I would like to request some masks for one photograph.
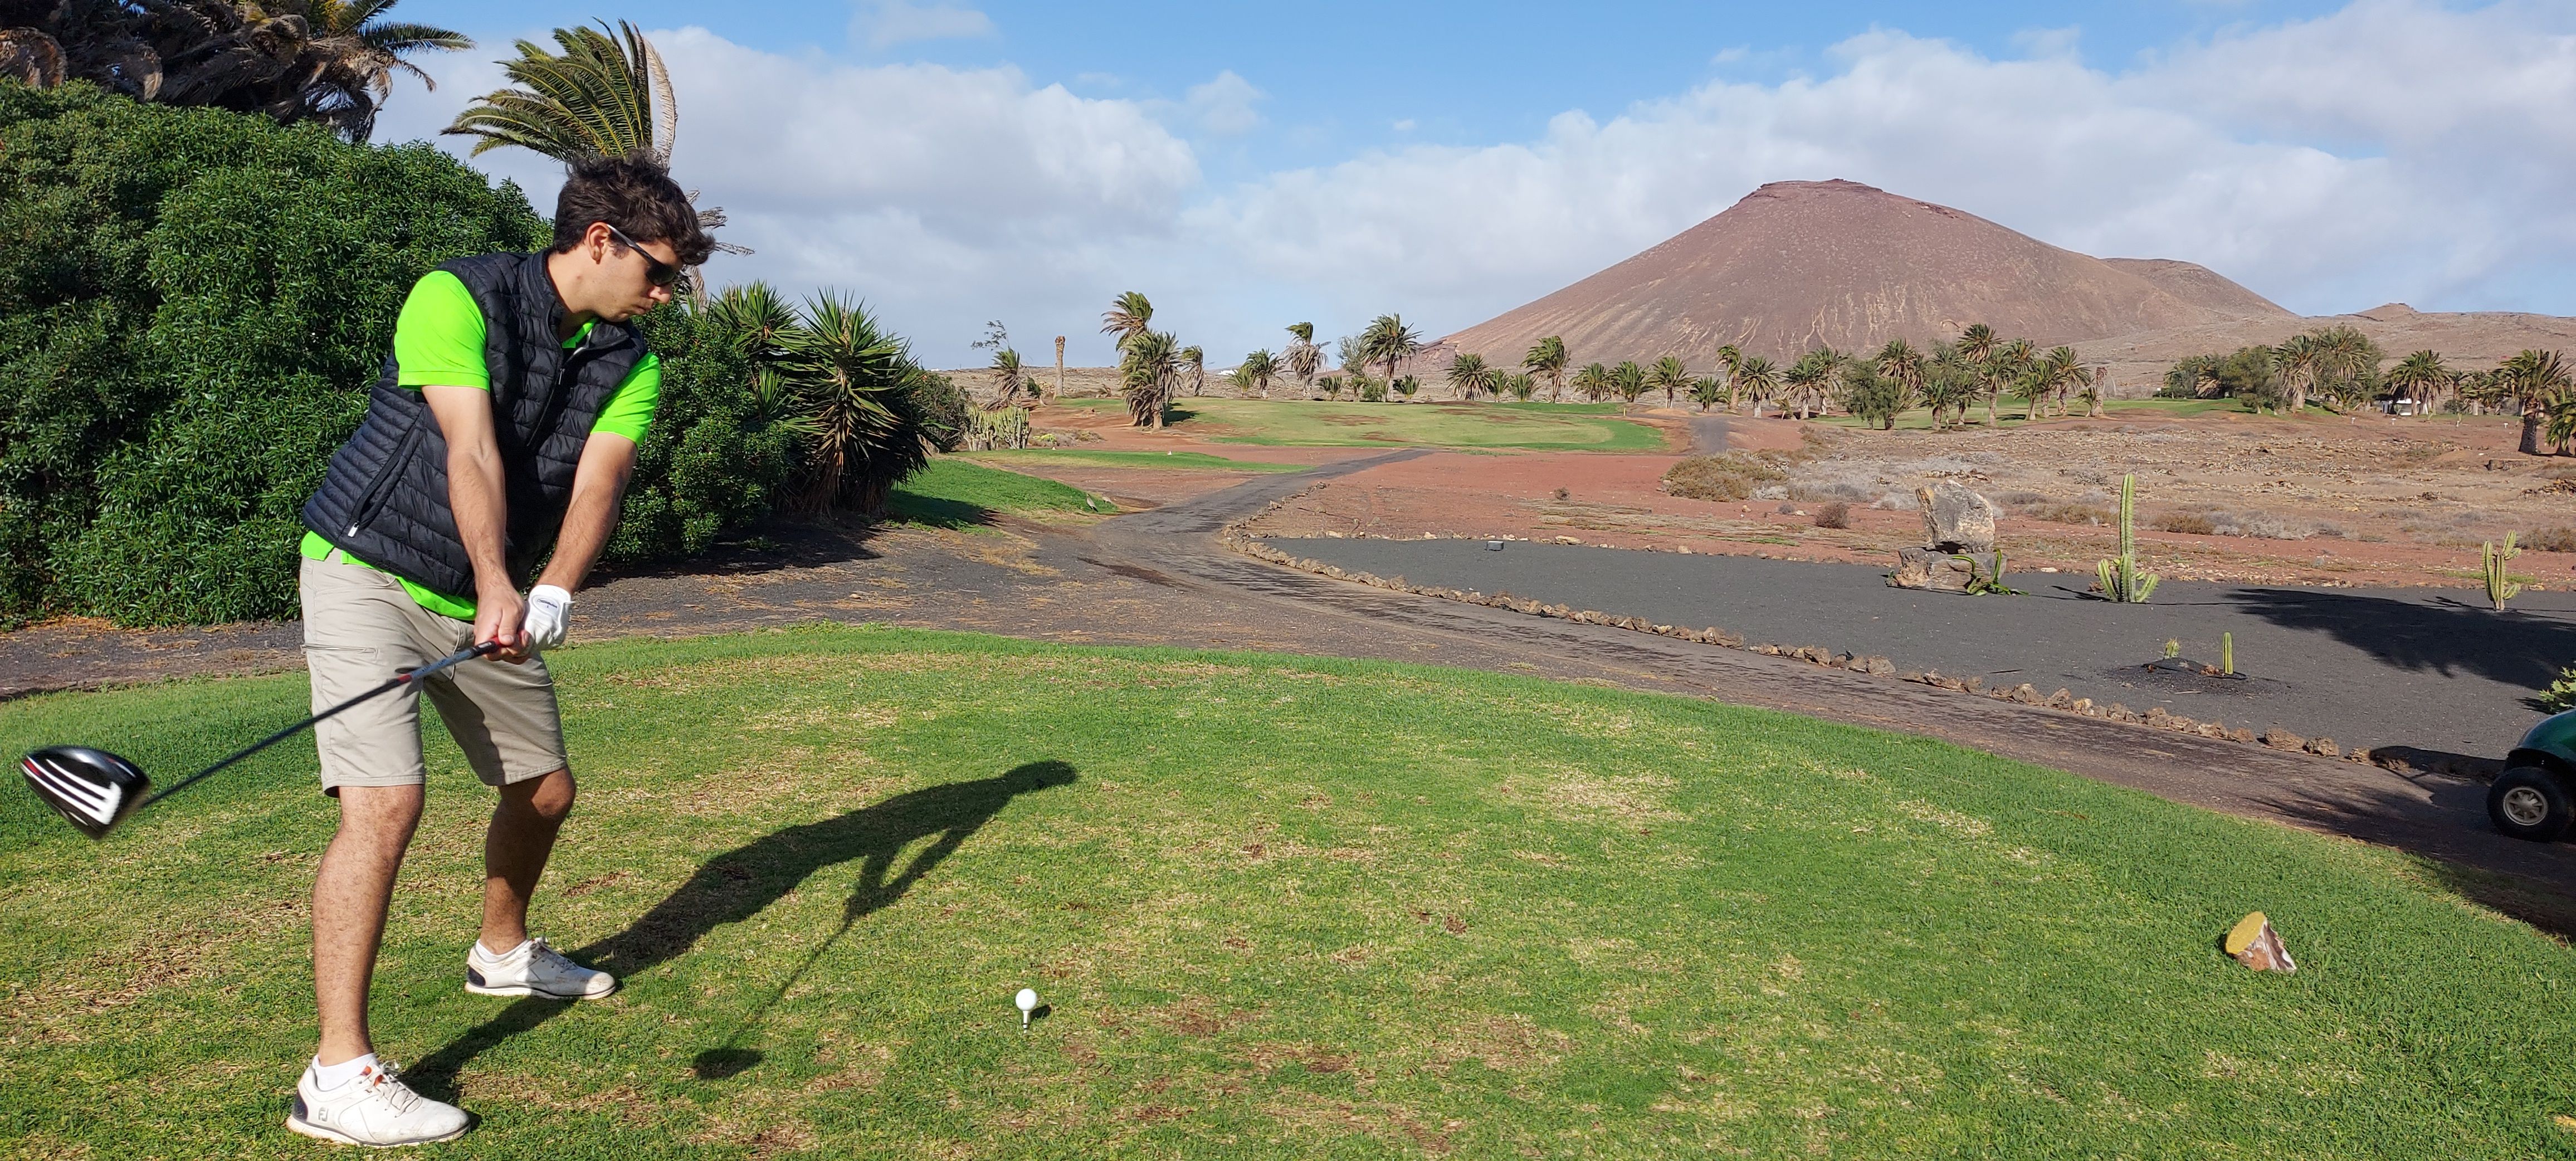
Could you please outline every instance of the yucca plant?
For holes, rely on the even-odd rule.
[[[826,292],[807,300],[800,325],[780,333],[781,370],[795,384],[803,410],[814,431],[803,484],[792,504],[797,510],[814,513],[845,507],[868,513],[881,512],[893,484],[927,463],[929,440],[907,394],[918,385],[923,373],[911,360],[905,342],[882,328],[860,303]]]
[[[2101,561],[2096,565],[2100,587],[2109,600],[2124,603],[2145,603],[2161,579],[2157,574],[2143,572],[2136,563],[2134,529],[2134,475],[2124,475],[2122,484],[2119,511],[2119,556]]]

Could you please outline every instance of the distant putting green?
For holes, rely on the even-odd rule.
[[[928,465],[892,489],[887,508],[898,518],[934,526],[963,529],[990,525],[996,515],[1005,512],[1038,517],[1116,513],[1116,506],[1104,498],[1058,482],[944,457],[934,457]]]
[[[397,894],[377,983],[376,1036],[424,1088],[481,1116],[472,1135],[419,1157],[1139,1156],[2564,1157],[2576,1074],[2576,962],[2564,946],[2456,896],[2432,867],[2386,851],[2222,816],[1945,745],[1722,705],[1477,673],[1271,655],[1102,650],[863,627],[588,646],[555,655],[583,795],[537,911],[539,931],[627,980],[618,996],[573,1006],[466,995],[459,962],[475,931],[486,793],[434,729],[430,807]],[[277,1121],[311,1040],[306,894],[333,817],[302,742],[263,755],[89,844],[12,782],[0,795],[0,1135],[26,1156],[312,1157]],[[106,743],[162,773],[187,770],[305,711],[297,674],[29,699],[0,705],[0,754],[48,741]],[[2219,954],[2219,935],[2250,909],[2267,910],[2300,960],[2297,976],[2255,975]],[[1009,999],[1026,985],[1048,1006],[1025,1034]]]
[[[1197,398],[1176,404],[1179,429],[1217,442],[1287,446],[1411,446],[1625,452],[1658,452],[1668,449],[1663,434],[1651,426],[1618,418],[1616,404],[1569,405],[1534,403],[1437,403],[1377,404],[1315,401]],[[1124,409],[1118,400],[1071,400],[1065,406]]]
[[[971,461],[1004,468],[1019,466],[1082,466],[1166,470],[1208,470],[1269,473],[1303,471],[1312,465],[1236,460],[1201,452],[1114,451],[1081,449],[1028,449],[971,453],[964,456]]]

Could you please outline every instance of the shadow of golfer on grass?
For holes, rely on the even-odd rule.
[[[827,820],[783,829],[708,860],[681,886],[622,931],[571,953],[576,959],[613,973],[624,982],[685,953],[714,928],[752,917],[820,871],[857,860],[862,863],[839,929],[743,1022],[745,1029],[758,1020],[826,949],[863,918],[894,903],[1018,795],[1075,782],[1075,767],[1058,760],[1025,763],[997,777],[920,789]],[[571,1006],[571,1002],[526,997],[404,1070],[405,1079],[434,1099],[454,1100],[454,1076],[481,1053],[539,1025]],[[726,1046],[701,1057],[700,1075],[732,1075],[759,1058],[730,1043],[742,1034],[739,1028]],[[897,871],[894,863],[906,848],[925,837],[933,840]]]

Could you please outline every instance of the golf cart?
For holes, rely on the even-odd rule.
[[[2550,716],[2534,726],[2509,753],[2505,769],[2493,782],[2488,797],[2488,810],[2497,828],[2509,836],[2537,841],[2553,841],[2566,833],[2576,815],[2576,744],[2576,709]]]

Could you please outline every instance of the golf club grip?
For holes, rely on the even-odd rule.
[[[485,641],[413,670],[400,673],[376,687],[285,728],[156,793],[135,809],[151,805],[202,779],[258,753],[352,707],[461,663],[497,652],[500,647],[497,642]]]

